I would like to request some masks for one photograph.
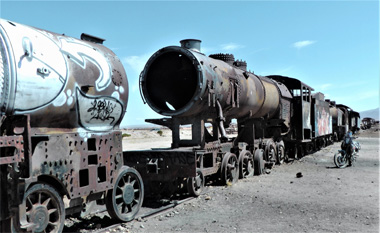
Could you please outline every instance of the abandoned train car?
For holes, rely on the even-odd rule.
[[[140,208],[144,194],[142,180],[137,171],[124,165],[122,153],[122,135],[118,127],[124,115],[128,99],[128,84],[125,71],[118,57],[110,50],[102,45],[103,39],[83,34],[81,40],[5,20],[0,20],[0,56],[1,60],[0,93],[1,118],[0,125],[0,220],[2,231],[62,232],[66,215],[81,212],[87,202],[103,199],[111,216],[122,221],[131,220]]]
[[[224,183],[233,183],[240,177],[262,173],[264,168],[270,168],[287,160],[288,156],[292,158],[300,158],[306,153],[320,148],[332,142],[333,130],[329,102],[325,101],[322,93],[312,94],[313,89],[299,80],[283,76],[260,76],[248,71],[246,62],[234,59],[233,54],[214,54],[207,56],[201,52],[200,46],[201,40],[181,40],[181,46],[171,46],[160,49],[151,56],[140,76],[140,88],[144,101],[156,112],[167,117],[159,119],[149,119],[145,121],[171,128],[173,135],[171,148],[158,150],[124,151],[124,160],[128,166],[136,168],[143,178],[146,188],[146,195],[162,191],[169,192],[185,185],[193,195],[200,195],[206,176],[217,175]],[[229,139],[224,130],[234,118],[238,125],[238,136]],[[192,139],[181,139],[180,132],[182,125],[191,126],[192,132]]]

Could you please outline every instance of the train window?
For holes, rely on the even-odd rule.
[[[300,89],[291,89],[291,91],[294,97],[295,96],[300,96],[301,94],[299,93],[301,93]]]
[[[303,101],[310,102],[311,102],[311,93],[310,89],[306,87],[302,87],[302,91]]]

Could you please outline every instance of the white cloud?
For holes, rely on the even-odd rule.
[[[140,74],[144,67],[147,61],[152,54],[142,54],[144,55],[136,56],[129,56],[122,59],[123,62],[128,66],[128,70],[131,69],[138,74]]]
[[[300,49],[311,45],[317,42],[315,41],[306,40],[304,41],[300,41],[293,43],[292,47],[293,46],[295,48]]]
[[[226,51],[230,51],[242,48],[245,48],[243,47],[245,46],[234,43],[230,43],[226,44],[222,44],[221,46],[221,49]]]
[[[332,88],[332,84],[328,83],[321,85],[319,89],[322,91],[330,89],[331,86]]]
[[[374,101],[376,101],[375,98],[378,99],[379,99],[379,91],[377,90],[368,90],[370,91],[366,91],[359,93],[358,92],[355,96],[360,100],[371,99]]]

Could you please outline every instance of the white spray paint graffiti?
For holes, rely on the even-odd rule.
[[[101,45],[94,44],[84,41],[23,25],[1,20],[1,25],[7,33],[12,42],[11,46],[15,62],[15,72],[16,76],[14,92],[14,106],[11,110],[17,114],[43,115],[43,108],[50,107],[62,108],[59,113],[67,112],[71,118],[76,110],[79,121],[71,122],[69,127],[83,127],[82,129],[91,131],[110,130],[119,123],[125,109],[124,102],[120,100],[126,92],[123,86],[118,83],[112,82],[114,72],[120,83],[125,83],[121,81],[125,76],[125,71],[120,72],[115,68],[121,65],[118,59],[108,59],[114,55]]]
[[[16,99],[14,108],[17,112],[21,112],[36,109],[51,103],[60,93],[66,84],[67,72],[66,62],[56,43],[43,33],[37,30],[26,27],[22,30],[29,36],[24,36],[17,33],[11,35],[18,39],[13,42],[13,52],[19,60],[17,62],[17,80],[15,98]],[[40,90],[37,92],[34,90]]]
[[[74,61],[84,69],[86,68],[86,60],[90,61],[96,65],[100,71],[100,75],[96,81],[96,87],[98,91],[101,91],[108,87],[111,81],[111,70],[107,61],[105,57],[97,51],[88,45],[77,40],[69,38],[60,38],[61,44],[61,49],[62,53],[69,55],[72,60]]]

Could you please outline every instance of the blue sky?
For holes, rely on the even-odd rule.
[[[138,77],[149,57],[160,48],[171,45],[179,45],[179,40],[193,38],[202,40],[201,51],[207,55],[214,53],[233,53],[236,59],[242,59],[247,61],[249,69],[260,75],[269,75],[274,74],[290,76],[299,79],[316,90],[324,93],[325,97],[349,106],[359,112],[379,107],[379,63],[379,1],[8,1],[0,0],[0,17],[9,20],[78,38],[82,32],[107,39],[103,44],[113,50],[123,62],[130,85],[129,101],[126,115],[121,126],[143,124],[146,118],[161,118],[141,101],[138,85]]]

